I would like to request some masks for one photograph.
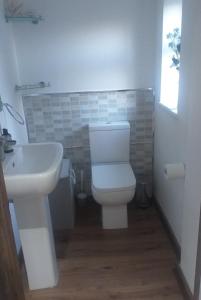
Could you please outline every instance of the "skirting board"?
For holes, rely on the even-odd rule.
[[[195,300],[186,280],[183,274],[183,272],[179,264],[180,260],[181,252],[181,248],[176,238],[168,221],[165,215],[164,214],[162,209],[158,201],[154,197],[154,203],[156,208],[158,212],[162,223],[169,237],[175,251],[175,252],[177,259],[177,263],[175,267],[174,272],[180,287],[181,291],[183,295],[184,299],[189,300]]]
[[[189,300],[195,300],[191,291],[185,278],[183,274],[183,272],[179,264],[177,264],[174,271],[175,273],[175,275],[180,286],[184,299]]]
[[[175,252],[177,259],[178,263],[180,260],[181,252],[181,248],[179,244],[171,227],[159,203],[155,197],[154,198],[154,203],[157,210],[159,214],[161,221],[164,226],[172,244],[175,251]]]

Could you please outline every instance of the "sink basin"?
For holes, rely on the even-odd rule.
[[[16,146],[14,152],[8,155],[3,163],[4,174],[8,197],[17,199],[31,194],[38,195],[46,195],[50,193],[55,187],[58,181],[62,160],[63,152],[63,148],[61,144],[57,143],[40,143],[38,144],[29,144],[20,146]]]
[[[61,144],[57,143],[39,143],[17,146],[14,148],[14,152],[6,155],[6,159],[3,163],[3,169],[8,197],[14,201],[17,220],[25,263],[29,286],[31,290],[53,287],[58,283],[58,271],[55,250],[51,220],[49,206],[48,194],[53,191],[58,181],[62,162],[63,152],[63,148]]]

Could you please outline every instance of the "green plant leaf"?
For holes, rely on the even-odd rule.
[[[172,61],[176,67],[178,65],[180,61],[178,61],[180,60],[174,57],[172,57]]]

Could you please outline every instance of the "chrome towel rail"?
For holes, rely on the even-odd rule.
[[[19,86],[21,85],[16,85],[15,88],[16,91],[21,91],[25,90],[38,89],[43,88],[50,87],[50,82],[46,82],[48,83],[42,81],[41,82],[34,84],[29,84],[23,85]]]

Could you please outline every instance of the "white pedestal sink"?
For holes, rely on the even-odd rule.
[[[3,163],[3,167],[6,187],[9,199],[13,199],[15,204],[17,221],[19,227],[20,235],[28,279],[30,289],[41,289],[55,286],[58,281],[58,272],[55,251],[48,199],[48,194],[53,191],[58,181],[60,172],[63,154],[63,148],[61,144],[57,143],[42,143],[38,144],[32,144],[16,146],[14,152],[8,155]]]

